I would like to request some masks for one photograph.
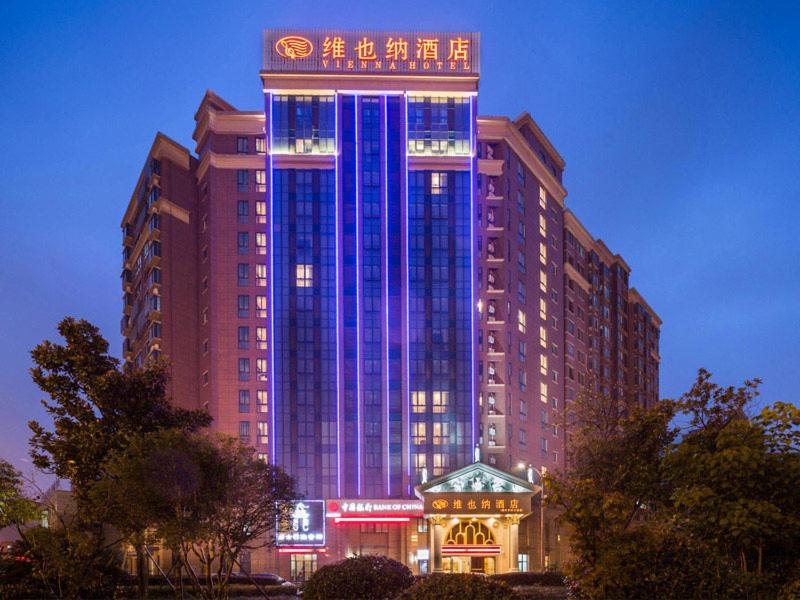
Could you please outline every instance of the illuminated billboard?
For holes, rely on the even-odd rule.
[[[405,32],[361,30],[354,31],[320,30],[271,29],[264,32],[264,69],[268,72],[333,73],[427,75],[479,75],[479,34],[475,32]]]
[[[283,518],[279,516],[276,528],[276,546],[325,546],[325,503],[321,500],[303,500],[294,502],[290,514]]]

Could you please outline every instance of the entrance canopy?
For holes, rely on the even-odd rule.
[[[416,494],[424,503],[424,514],[429,515],[464,515],[495,516],[516,515],[523,517],[532,512],[532,498],[541,490],[539,486],[483,463],[477,462],[415,487]]]

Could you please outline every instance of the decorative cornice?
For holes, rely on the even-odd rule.
[[[221,169],[265,169],[265,159],[263,155],[241,154],[220,154],[212,151],[208,151],[203,154],[197,169],[197,179],[200,180],[205,176],[207,169],[211,167]]]
[[[636,288],[632,287],[628,289],[628,301],[637,303],[644,307],[653,319],[658,327],[660,328],[662,324],[662,320],[642,296]]]
[[[465,171],[470,169],[471,157],[441,156],[418,156],[410,155],[408,159],[410,171],[425,170],[448,170]]]
[[[569,262],[564,263],[564,267],[565,271],[569,276],[573,280],[586,292],[588,293],[592,290],[590,284],[580,272],[576,269]]]
[[[563,207],[567,191],[542,162],[524,138],[518,128],[506,117],[479,117],[477,118],[478,128],[478,139],[482,141],[506,141],[520,158],[544,186],[553,198]]]

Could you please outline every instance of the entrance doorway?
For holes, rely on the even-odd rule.
[[[490,556],[485,557],[477,556],[451,556],[442,558],[442,571],[449,573],[478,573],[491,575],[496,573],[496,557]]]

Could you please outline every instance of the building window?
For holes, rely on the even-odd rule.
[[[237,154],[248,154],[248,137],[237,137]]]
[[[431,175],[431,194],[436,195],[447,194],[447,173],[443,173],[433,172]]]
[[[262,232],[257,232],[255,235],[255,239],[256,253],[260,255],[266,255],[266,234]]]
[[[313,553],[307,554],[290,554],[290,574],[292,581],[299,582],[305,582],[317,569],[317,555]]]
[[[518,554],[517,562],[518,564],[518,572],[527,572],[529,567],[529,558],[527,554]]]
[[[416,422],[412,424],[412,443],[417,444],[425,444],[427,440],[426,437],[426,422]]]
[[[249,284],[249,265],[246,263],[239,263],[237,267],[237,281],[239,286],[245,286]]]
[[[411,393],[412,407],[412,412],[417,413],[423,413],[427,411],[426,402],[426,392],[422,391],[416,391]]]
[[[260,224],[266,223],[266,201],[256,201],[255,206],[256,222]]]
[[[256,295],[256,317],[261,318],[267,318],[267,299],[265,295]]]
[[[432,395],[433,405],[433,413],[444,413],[447,411],[448,399],[448,391],[434,391]]]
[[[540,249],[540,262],[544,265],[546,265],[547,261],[547,247],[545,243],[541,241],[539,245]]]
[[[239,381],[248,381],[250,378],[250,358],[239,358],[238,363],[238,377]]]
[[[256,348],[262,350],[267,348],[267,327],[256,327]]]
[[[449,470],[449,465],[450,463],[448,454],[440,453],[433,453],[433,476],[435,477],[443,475]]]
[[[546,354],[541,354],[540,357],[540,371],[542,375],[546,376],[548,372],[548,358]]]
[[[547,237],[546,224],[546,220],[544,216],[545,215],[540,214],[539,217],[539,229],[541,236],[545,238]]]
[[[524,311],[518,309],[517,313],[518,329],[520,333],[526,333],[526,316]]]
[[[540,345],[544,348],[548,347],[547,346],[547,331],[545,327],[544,326],[540,326],[539,331],[540,329]]]
[[[237,313],[239,318],[249,318],[249,295],[239,295],[237,303]]]
[[[410,96],[408,102],[408,129],[407,133],[408,145],[407,151],[412,154],[455,155],[467,155],[471,152],[470,137],[470,99],[462,97],[424,96]]]
[[[248,192],[248,170],[244,169],[238,169],[237,172],[237,192]]]
[[[540,439],[540,443],[541,451],[542,455],[547,455],[548,451],[548,441],[545,437]]]
[[[249,443],[250,439],[250,421],[240,421],[239,426],[239,438],[242,443]]]
[[[268,396],[266,390],[256,390],[257,412],[262,413],[268,413]]]
[[[540,288],[542,292],[546,293],[547,291],[547,273],[543,270],[541,271],[540,272]]]
[[[246,232],[238,232],[237,237],[237,251],[239,255],[245,255],[249,253],[249,234]]]
[[[258,138],[258,136],[255,140],[255,150],[257,154],[266,154],[266,142],[265,138]]]
[[[313,265],[307,264],[296,264],[296,287],[311,287],[313,282]]]
[[[255,267],[256,282],[256,286],[261,287],[265,287],[267,283],[267,268],[265,264],[256,264]]]
[[[546,404],[548,400],[547,393],[548,395],[548,384],[544,382],[540,382],[540,400],[544,403]]]
[[[261,421],[257,423],[258,438],[257,443],[261,445],[268,445],[268,423]]]
[[[238,327],[238,349],[249,349],[249,327],[243,326],[245,327]]]
[[[258,454],[257,452],[257,459],[262,462],[265,463],[269,463],[268,454],[266,453],[259,452]]]
[[[266,170],[256,170],[255,174],[256,184],[256,191],[261,193],[266,192]]]
[[[249,413],[250,409],[250,394],[249,390],[239,390],[239,413]]]
[[[433,425],[433,445],[443,445],[448,443],[449,439],[449,423],[445,422],[434,422]]]
[[[267,359],[263,358],[256,359],[256,363],[257,379],[260,381],[267,381]]]
[[[273,95],[271,110],[273,114],[271,152],[277,154],[330,154],[335,152],[335,104],[333,96],[290,95]]]
[[[204,386],[208,384],[209,382],[209,373],[208,371],[204,371],[202,375],[202,379],[203,383]]]

